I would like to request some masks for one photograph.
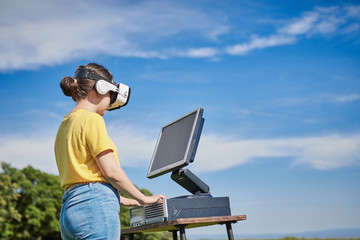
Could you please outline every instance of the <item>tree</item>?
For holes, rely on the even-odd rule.
[[[7,191],[12,193],[13,204],[17,211],[13,213],[13,217],[8,219],[7,223],[11,222],[13,227],[7,234],[0,233],[0,236],[10,239],[14,238],[17,239],[60,239],[59,228],[59,218],[61,207],[61,202],[63,191],[61,188],[58,176],[48,174],[29,166],[21,170],[12,167],[8,164],[2,162],[1,166],[3,170],[2,177],[11,180],[8,184],[12,189]],[[1,189],[1,195],[3,195],[3,189]],[[11,211],[8,211],[8,215],[11,215]]]
[[[0,172],[0,239],[29,239],[44,240],[48,239],[55,240],[60,239],[59,218],[60,215],[63,190],[60,186],[60,181],[58,176],[42,172],[29,166],[21,170],[15,168],[6,163],[1,163],[2,172]],[[149,240],[170,239],[170,233],[151,233],[135,236],[139,240]],[[129,209],[121,205],[120,219],[122,228],[128,228],[130,224],[129,221]],[[151,195],[150,191],[146,189],[139,190],[146,195]]]
[[[15,225],[19,223],[21,219],[21,215],[19,213],[16,208],[16,202],[20,194],[16,193],[17,185],[11,182],[11,180],[9,176],[3,173],[0,173],[0,231],[0,238],[12,238],[15,234]]]

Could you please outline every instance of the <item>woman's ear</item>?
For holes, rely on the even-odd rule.
[[[101,100],[102,99],[102,95],[98,94],[95,89],[93,89],[88,93],[87,98],[87,100],[92,103],[94,104],[98,104]]]

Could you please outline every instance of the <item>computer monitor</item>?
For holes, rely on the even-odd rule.
[[[147,174],[147,178],[154,178],[172,171],[175,171],[183,167],[187,166],[190,162],[194,161],[195,156],[200,137],[204,122],[204,118],[202,116],[203,112],[203,108],[200,107],[195,110],[176,120],[162,127],[152,158]]]

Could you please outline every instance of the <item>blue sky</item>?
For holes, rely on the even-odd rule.
[[[247,214],[248,220],[234,225],[235,234],[292,233],[342,228],[360,228],[359,182],[360,178],[360,3],[356,1],[163,1],[15,1],[0,1],[0,97],[2,102],[0,144],[0,160],[20,168],[30,165],[50,173],[57,174],[53,150],[53,143],[59,123],[75,104],[62,94],[59,83],[64,76],[72,75],[78,65],[96,62],[104,65],[113,73],[115,81],[132,86],[132,96],[127,108],[106,113],[105,118],[109,132],[118,148],[121,164],[135,184],[170,197],[188,194],[167,175],[149,180],[145,176],[161,126],[170,122],[200,106],[204,108],[205,125],[195,161],[188,167],[209,185],[214,196],[229,196],[233,215]],[[206,228],[206,234],[219,234],[218,227]],[[205,229],[194,229],[192,233],[202,233]]]

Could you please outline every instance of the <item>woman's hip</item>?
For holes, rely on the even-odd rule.
[[[60,219],[60,226],[62,235],[64,239],[72,239],[78,237],[91,239],[92,237],[112,239],[113,235],[116,239],[120,232],[120,220],[119,216],[120,208],[120,197],[118,191],[108,184],[104,183],[88,183],[74,188],[66,194],[64,195]],[[65,236],[72,236],[68,238]]]

